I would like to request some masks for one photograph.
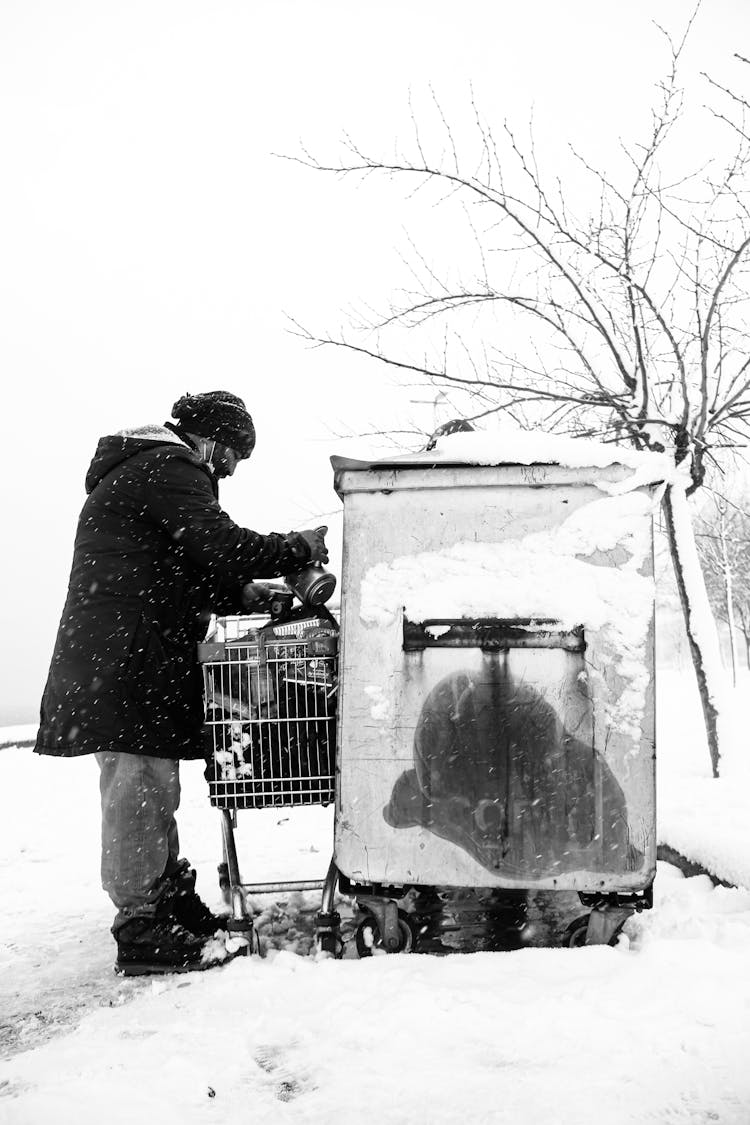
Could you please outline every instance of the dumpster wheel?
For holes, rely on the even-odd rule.
[[[412,951],[415,941],[414,932],[405,911],[398,910],[399,946],[390,951],[384,947],[377,919],[372,915],[368,914],[358,925],[355,935],[355,941],[357,953],[360,958],[370,957],[376,949],[386,953],[408,953]]]
[[[586,944],[587,933],[589,924],[590,914],[586,914],[574,920],[567,928],[563,937],[562,944],[564,948],[573,948],[584,947]],[[616,946],[626,918],[622,922],[612,935],[607,944],[611,946]]]

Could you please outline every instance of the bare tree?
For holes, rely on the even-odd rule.
[[[738,625],[743,635],[745,647],[745,663],[750,668],[750,499],[743,497],[737,502],[717,493],[707,513],[702,515],[695,528],[698,550],[712,608],[717,619],[726,623],[728,628],[733,673],[735,680],[738,665],[736,639]]]
[[[355,351],[446,391],[454,412],[475,420],[504,411],[525,425],[532,419],[546,428],[671,454],[684,473],[688,494],[703,485],[708,462],[748,440],[750,411],[750,332],[747,318],[750,217],[747,202],[750,143],[744,117],[749,101],[728,87],[706,77],[706,89],[718,104],[703,110],[711,124],[711,150],[697,171],[668,174],[675,130],[682,121],[683,92],[678,81],[679,64],[693,19],[678,42],[662,31],[670,59],[643,143],[621,148],[618,167],[606,172],[570,149],[589,187],[589,201],[582,219],[573,212],[574,195],[557,178],[548,184],[540,172],[533,137],[523,144],[507,123],[493,130],[471,97],[471,150],[465,153],[434,94],[432,108],[442,135],[437,145],[412,110],[413,140],[392,159],[369,155],[347,137],[340,160],[328,162],[306,153],[292,158],[314,169],[344,177],[382,177],[407,184],[428,205],[462,209],[466,219],[465,262],[437,266],[412,243],[414,283],[383,315],[368,316],[348,334],[334,336],[312,331],[295,322],[295,330],[310,343]],[[706,589],[686,589],[696,547],[678,532],[686,521],[675,514],[676,491],[668,488],[663,508],[704,713],[714,775],[719,776],[718,688],[709,682],[711,638],[701,634]],[[721,165],[713,158],[723,129],[728,141]],[[747,61],[735,55],[739,83],[746,77]]]
[[[737,618],[739,622],[745,644],[745,653],[747,666],[750,668],[750,592],[747,581],[743,579],[742,588],[740,595],[736,597],[735,603]]]

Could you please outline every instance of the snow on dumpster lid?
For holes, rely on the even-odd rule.
[[[674,476],[674,461],[666,454],[644,453],[626,447],[546,433],[539,430],[524,430],[504,424],[486,432],[456,433],[438,438],[434,449],[362,460],[336,456],[330,457],[334,472],[435,467],[522,465],[555,465],[572,468],[604,468],[619,464],[634,469],[642,483],[669,480]]]

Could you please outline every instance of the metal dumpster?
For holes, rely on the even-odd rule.
[[[389,462],[358,462],[334,457],[335,487],[345,506],[334,858],[341,888],[355,896],[368,915],[357,946],[375,943],[394,951],[414,944],[408,913],[398,907],[410,888],[439,887],[576,891],[587,911],[571,931],[569,944],[610,942],[632,911],[650,905],[655,865],[654,616],[652,537],[654,486],[629,487],[631,471],[621,466],[572,468],[556,465],[438,463],[427,453]]]

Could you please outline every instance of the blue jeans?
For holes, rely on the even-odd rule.
[[[118,910],[112,928],[113,933],[133,917],[153,916],[168,879],[178,868],[179,841],[175,815],[180,799],[179,761],[121,752],[101,752],[94,754],[100,769],[100,786],[102,810],[102,848],[101,871],[102,885]]]

